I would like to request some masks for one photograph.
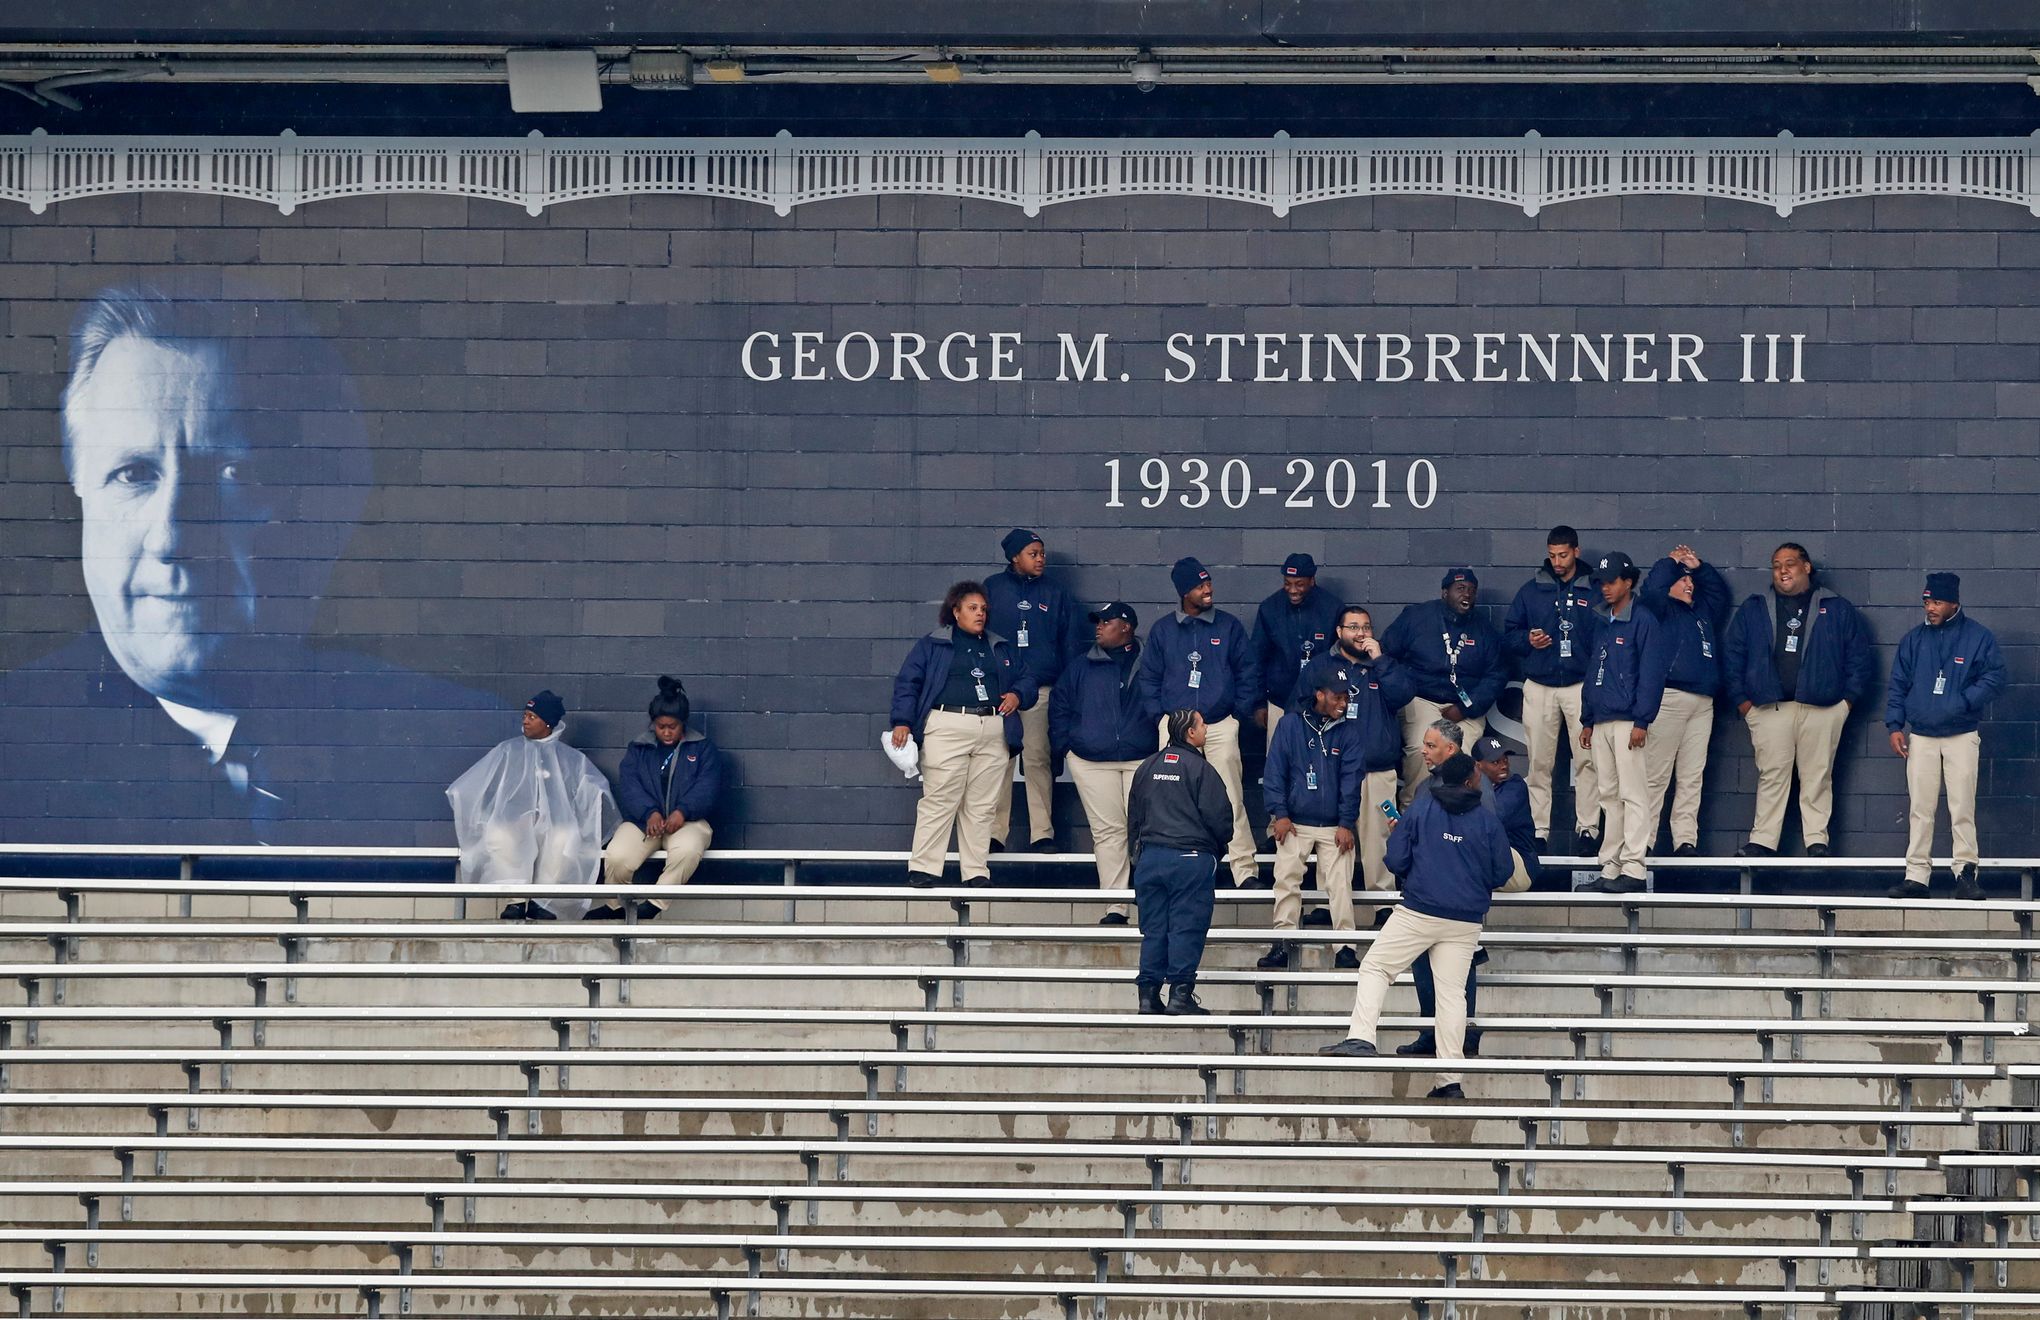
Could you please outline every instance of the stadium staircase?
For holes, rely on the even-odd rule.
[[[1254,969],[1269,940],[1265,891],[1223,896],[1200,988],[1209,1018],[1134,1016],[1135,929],[1096,924],[1111,896],[1052,884],[1088,874],[1082,857],[999,859],[1000,888],[897,888],[898,857],[720,854],[658,921],[502,923],[503,890],[289,874],[208,880],[217,856],[119,858],[106,851],[91,876],[17,854],[0,889],[0,1270],[19,1315],[1112,1317],[1897,1316],[2040,1315],[2040,1047],[2026,1034],[2035,945],[2031,861],[1989,864],[1990,902],[1901,904],[1806,889],[1881,893],[1893,863],[1664,863],[1660,894],[1521,894],[1497,902],[1465,1102],[1427,1101],[1434,1063],[1393,1054],[1419,1024],[1407,980],[1393,990],[1378,1060],[1319,1058],[1316,1047],[1343,1037],[1354,974],[1331,967],[1335,933],[1307,926],[1288,971]]]

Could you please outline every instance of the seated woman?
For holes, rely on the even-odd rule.
[[[663,845],[667,857],[656,882],[661,886],[688,883],[713,839],[707,817],[714,809],[722,784],[722,757],[718,747],[701,732],[688,727],[691,706],[681,682],[669,676],[659,677],[657,695],[649,702],[650,729],[626,748],[618,780],[618,796],[624,819],[603,854],[604,879],[609,885],[630,885],[640,867]],[[622,898],[589,909],[586,920],[621,920],[626,916]],[[635,914],[642,920],[655,919],[665,908],[658,899],[640,901]]]
[[[496,745],[447,789],[461,855],[461,880],[466,883],[559,885],[592,884],[603,844],[619,818],[605,778],[581,752],[563,742],[565,704],[548,689],[525,703],[522,736]],[[510,902],[500,914],[504,920],[553,920],[561,911],[573,916],[586,907],[585,900]]]

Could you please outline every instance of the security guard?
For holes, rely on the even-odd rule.
[[[2006,666],[1992,632],[1961,609],[1959,576],[1952,573],[1929,573],[1923,595],[1925,622],[1914,627],[1899,644],[1889,680],[1886,720],[1892,750],[1905,759],[1910,803],[1910,824],[1905,881],[1888,892],[1892,898],[1927,898],[1932,867],[1931,852],[1939,797],[1945,784],[1951,827],[1956,899],[1979,900],[1985,896],[1977,877],[1979,853],[1975,824],[1975,806],[1980,748],[1979,718],[2006,685]]]
[[[1292,950],[1280,933],[1297,929],[1301,908],[1301,886],[1308,860],[1315,856],[1319,887],[1329,897],[1334,928],[1349,932],[1355,929],[1352,887],[1356,840],[1354,826],[1360,810],[1361,752],[1358,723],[1345,720],[1351,677],[1343,666],[1319,665],[1307,672],[1311,706],[1299,705],[1272,735],[1261,784],[1275,848],[1273,924],[1278,941],[1256,965],[1264,970],[1288,967]],[[1342,946],[1335,957],[1338,968],[1356,969],[1360,962],[1352,946]]]
[[[1069,659],[1087,650],[1090,641],[1074,600],[1044,573],[1048,555],[1042,537],[1034,530],[1015,528],[1000,543],[1008,567],[984,580],[992,633],[1009,640],[1045,693],[1053,688]],[[1021,713],[1022,744],[1019,758],[1027,797],[1030,846],[1036,852],[1055,852],[1052,810],[1054,775],[1051,763],[1047,702],[1039,701]],[[1003,851],[1010,831],[1013,800],[1011,785],[1005,784],[1000,793],[992,825],[992,851]]]
[[[1644,889],[1648,874],[1644,859],[1658,827],[1650,796],[1646,743],[1661,705],[1670,659],[1670,639],[1653,614],[1636,606],[1635,589],[1641,574],[1629,556],[1619,551],[1601,557],[1591,577],[1603,596],[1603,613],[1594,634],[1595,648],[1583,696],[1580,748],[1593,756],[1604,824],[1599,853],[1601,876],[1586,888],[1614,894]]]
[[[1528,761],[1525,781],[1540,854],[1549,849],[1554,777],[1559,751],[1580,735],[1580,707],[1598,599],[1581,564],[1579,535],[1570,525],[1554,526],[1547,535],[1547,559],[1535,576],[1518,591],[1504,620],[1503,639],[1523,678],[1522,697]],[[1594,851],[1600,828],[1599,796],[1591,757],[1574,756],[1575,852],[1583,855]]]
[[[1155,729],[1144,708],[1134,680],[1142,647],[1136,636],[1137,614],[1127,603],[1113,601],[1090,614],[1096,645],[1067,666],[1049,697],[1049,733],[1054,756],[1065,763],[1089,822],[1100,888],[1123,889],[1131,882],[1126,809],[1135,773],[1154,745]],[[1127,924],[1129,907],[1121,903],[1110,906],[1100,924]]]
[[[1410,671],[1418,695],[1402,708],[1404,781],[1398,798],[1405,811],[1429,770],[1422,753],[1423,731],[1441,717],[1462,725],[1462,747],[1485,731],[1487,713],[1506,685],[1508,676],[1501,637],[1474,608],[1479,582],[1470,567],[1451,567],[1442,577],[1439,598],[1407,606],[1382,638],[1383,650]]]
[[[1671,799],[1669,822],[1674,857],[1698,855],[1698,819],[1716,704],[1721,685],[1722,631],[1732,599],[1727,582],[1688,545],[1680,544],[1651,568],[1638,595],[1640,603],[1654,612],[1673,641],[1663,701],[1646,748],[1653,814],[1664,820],[1667,794],[1676,773],[1677,792]]]
[[[1138,767],[1128,805],[1129,831],[1134,843],[1133,883],[1141,914],[1141,955],[1137,980],[1140,1013],[1206,1014],[1192,993],[1212,917],[1217,866],[1235,810],[1221,776],[1202,755],[1207,726],[1198,710],[1187,708],[1169,712],[1164,721],[1166,744]],[[1172,988],[1165,1008],[1160,993],[1164,983]]]
[[[1392,890],[1395,883],[1384,861],[1391,819],[1381,806],[1394,804],[1402,755],[1401,709],[1416,695],[1409,672],[1385,654],[1373,634],[1371,614],[1362,606],[1343,606],[1336,626],[1337,644],[1332,654],[1314,661],[1302,685],[1314,689],[1316,671],[1325,667],[1347,679],[1349,697],[1344,719],[1356,729],[1361,771],[1359,816],[1356,825],[1358,868],[1365,890],[1381,894]]]
[[[1271,748],[1278,724],[1293,703],[1309,707],[1313,694],[1299,690],[1298,679],[1314,657],[1328,654],[1334,648],[1336,623],[1341,605],[1329,592],[1316,587],[1317,564],[1309,553],[1290,554],[1283,564],[1281,588],[1262,601],[1257,612],[1252,638],[1265,689],[1266,707],[1260,714]]]
[[[1235,886],[1246,886],[1258,877],[1255,842],[1246,814],[1239,730],[1261,708],[1263,682],[1246,629],[1235,616],[1215,608],[1210,572],[1194,558],[1184,557],[1172,567],[1171,576],[1180,608],[1153,624],[1140,660],[1138,682],[1149,717],[1159,721],[1166,712],[1188,707],[1204,716],[1206,731],[1203,754],[1224,781],[1233,812],[1233,828],[1227,858]]]

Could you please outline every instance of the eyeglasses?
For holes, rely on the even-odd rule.
[[[1353,631],[1365,634],[1372,634],[1373,630],[1371,624],[1340,624],[1338,630],[1342,632]]]

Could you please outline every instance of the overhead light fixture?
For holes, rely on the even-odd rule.
[[[693,83],[693,60],[686,51],[632,50],[628,63],[628,75],[631,86],[644,90],[689,90]]]
[[[1163,75],[1162,65],[1150,51],[1142,50],[1130,67],[1130,72],[1137,88],[1143,92],[1152,91],[1161,80]]]
[[[593,50],[513,50],[506,54],[512,109],[518,113],[596,112],[602,109],[600,81],[596,57]]]
[[[741,61],[722,59],[707,62],[702,66],[709,76],[710,81],[718,83],[734,83],[744,81],[746,74],[745,67]]]
[[[929,63],[924,66],[925,75],[932,81],[942,83],[959,83],[962,79],[962,69],[954,60],[944,60]]]

